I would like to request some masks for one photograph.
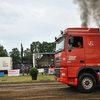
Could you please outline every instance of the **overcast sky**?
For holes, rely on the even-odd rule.
[[[34,41],[38,41],[43,42],[43,41],[52,42],[54,41],[54,37],[59,35],[60,31],[65,29],[68,27],[81,27],[80,15],[79,10],[77,5],[73,4],[73,0],[0,0],[0,44],[4,46],[5,49],[9,52],[14,48],[16,48],[16,46],[19,50],[20,52],[20,46],[22,42],[25,51],[26,48],[30,48],[30,44]],[[95,24],[91,24],[90,27],[97,27]]]

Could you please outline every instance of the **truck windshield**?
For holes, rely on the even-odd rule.
[[[56,42],[56,51],[54,52],[59,52],[64,50],[65,48],[65,37],[64,37],[60,39]]]

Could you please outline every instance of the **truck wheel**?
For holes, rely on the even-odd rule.
[[[79,78],[78,82],[78,86],[77,87],[79,91],[86,93],[90,92],[94,90],[96,86],[96,81],[93,75],[92,75],[88,73],[86,73],[82,74]]]

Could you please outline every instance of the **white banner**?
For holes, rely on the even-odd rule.
[[[38,69],[39,72],[44,72],[44,69]]]
[[[20,74],[20,69],[15,69],[17,70],[8,70],[8,76],[19,76]]]

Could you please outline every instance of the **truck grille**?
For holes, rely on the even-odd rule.
[[[59,58],[55,58],[54,61],[61,60],[61,57],[57,57]]]
[[[59,58],[55,58],[54,61],[54,66],[59,67],[61,66],[61,57],[57,57]]]
[[[56,67],[58,68],[55,68],[55,77],[61,78],[60,77],[60,67]]]

